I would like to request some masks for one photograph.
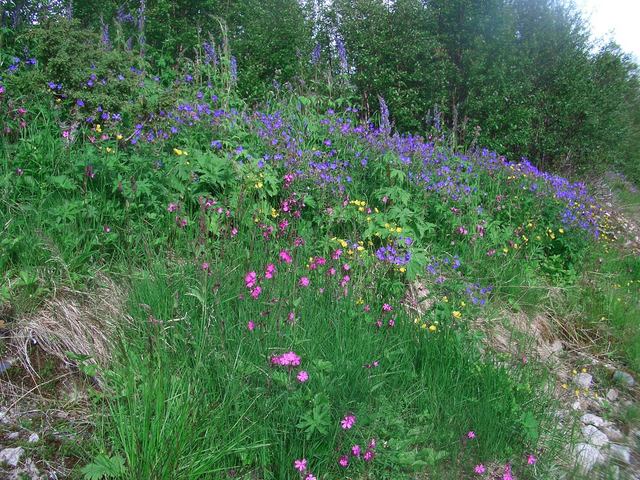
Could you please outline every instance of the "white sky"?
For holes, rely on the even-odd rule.
[[[633,54],[636,61],[640,61],[640,0],[575,0],[576,4],[584,13],[585,19],[591,23],[594,38],[611,38],[619,44],[625,52]]]

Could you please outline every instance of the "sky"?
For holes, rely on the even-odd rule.
[[[625,52],[633,54],[636,61],[640,61],[640,0],[575,0],[576,4],[584,13],[585,17],[591,24],[594,38],[611,38],[619,44]]]

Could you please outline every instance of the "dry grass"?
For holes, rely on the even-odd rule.
[[[18,318],[13,322],[11,336],[9,343],[9,351],[17,357],[28,371],[36,374],[30,358],[31,347],[35,345],[64,364],[69,364],[67,352],[89,356],[97,363],[103,365],[109,361],[118,323],[125,319],[123,308],[125,299],[124,290],[105,277],[99,277],[96,282],[100,286],[91,292],[83,292],[66,288],[59,289],[54,296],[46,301],[43,306],[34,313]]]

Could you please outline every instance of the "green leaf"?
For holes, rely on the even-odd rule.
[[[100,454],[95,457],[93,462],[84,466],[81,470],[85,480],[100,480],[104,478],[116,477],[124,473],[124,459],[119,456],[109,457],[103,454]]]

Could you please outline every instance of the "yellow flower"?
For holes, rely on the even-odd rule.
[[[256,183],[255,186],[256,189],[261,189],[263,187],[263,183],[260,181]]]
[[[106,150],[107,153],[111,153],[112,152],[112,148],[111,147],[107,147]]]
[[[397,227],[396,230],[397,233],[402,233],[402,229],[401,227]]]
[[[560,234],[564,234],[565,233],[563,228],[561,228],[558,230]]]
[[[437,331],[437,329],[436,325],[432,325],[429,327],[429,331],[432,332],[432,333]]]
[[[272,208],[271,211],[271,215],[274,219],[275,218],[279,215],[276,209],[274,208]]]
[[[423,323],[420,328],[423,329],[427,329],[427,325],[424,323]]]
[[[119,133],[116,137],[117,140],[122,140],[123,138],[124,137],[120,134]]]
[[[360,305],[364,304],[364,301],[362,297],[361,297],[357,299],[356,304],[356,305]]]
[[[504,246],[503,251],[506,255],[509,251],[509,249],[505,247]]]
[[[447,296],[444,296],[442,299],[443,302],[447,303],[449,301]]]
[[[183,155],[183,151],[177,148],[173,148],[173,151],[175,155],[179,156]]]
[[[587,373],[587,369],[586,368],[582,368],[581,371],[583,373]]]
[[[102,131],[102,129],[100,125],[101,124],[97,124],[95,128],[96,132],[101,133]]]
[[[462,317],[462,313],[461,312],[456,310],[452,312],[452,316],[457,319],[460,319]]]
[[[406,272],[406,268],[404,267],[400,267],[399,270],[401,273],[405,273]]]

